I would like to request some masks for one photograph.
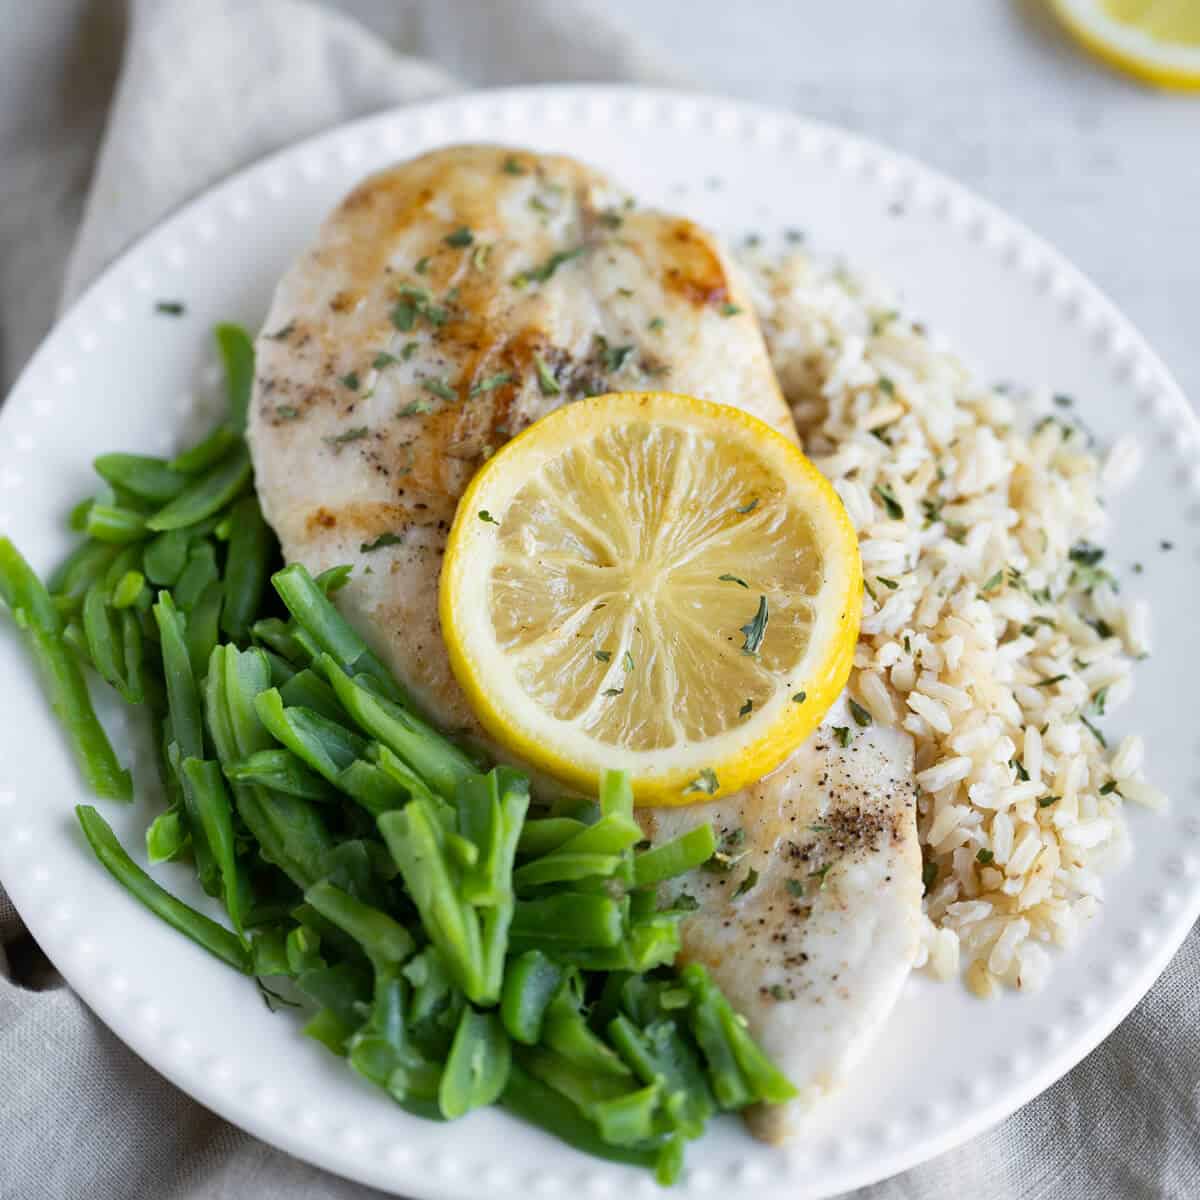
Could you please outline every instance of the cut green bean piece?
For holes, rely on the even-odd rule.
[[[240,435],[227,424],[220,424],[200,442],[176,456],[169,464],[170,469],[187,474],[194,474],[204,470],[223,459],[229,451],[241,441]]]
[[[150,517],[144,524],[153,531],[164,531],[192,525],[212,515],[231,501],[243,490],[250,480],[251,468],[248,453],[244,446],[237,446],[225,458],[189,484],[185,490]]]
[[[283,621],[278,618],[267,618],[254,622],[250,632],[254,638],[281,656],[296,667],[302,667],[312,662],[321,652],[319,646],[306,634],[292,623]]]
[[[406,791],[409,799],[423,799],[436,804],[435,795],[417,774],[396,756],[391,750],[377,742],[371,742],[368,747],[368,757],[391,779]]]
[[[254,374],[254,349],[252,340],[244,328],[232,323],[221,323],[216,326],[215,335],[225,374],[230,426],[239,433],[244,433]]]
[[[286,976],[293,973],[287,956],[286,930],[281,926],[271,926],[257,931],[252,935],[251,948],[254,974],[261,976]]]
[[[646,887],[676,876],[698,867],[711,858],[716,849],[717,844],[711,823],[705,822],[670,841],[634,856],[633,881],[636,887]]]
[[[145,549],[143,563],[146,576],[154,584],[161,587],[173,586],[185,568],[188,559],[189,537],[181,530],[171,530],[156,535],[150,540]]]
[[[638,1083],[627,1073],[624,1077],[605,1072],[599,1072],[574,1064],[557,1052],[540,1045],[533,1048],[522,1048],[519,1052],[520,1061],[524,1067],[575,1105],[590,1118],[597,1104],[617,1098],[628,1093]]]
[[[304,895],[307,903],[357,941],[376,966],[385,965],[398,966],[408,959],[416,948],[412,935],[398,922],[382,911],[364,903],[334,885],[326,879],[309,888]]]
[[[209,952],[242,973],[250,974],[252,965],[248,951],[236,935],[166,892],[129,857],[116,838],[114,833],[93,806],[78,805],[76,813],[84,833],[97,858],[119,884],[151,911]]]
[[[544,1015],[541,1042],[546,1046],[574,1065],[589,1071],[624,1079],[626,1088],[632,1085],[631,1072],[619,1056],[588,1027],[582,1012],[581,982],[578,971],[572,970],[550,1002]]]
[[[599,805],[602,816],[617,815],[633,820],[634,799],[629,771],[605,770],[602,775],[600,784]]]
[[[725,997],[712,981],[703,965],[694,962],[683,969],[680,978],[691,995],[693,1012],[706,1007],[722,1029],[744,1078],[757,1100],[769,1103],[782,1103],[798,1096],[797,1090],[769,1059],[748,1032],[745,1019],[735,1012]]]
[[[141,595],[145,584],[145,578],[141,571],[129,570],[123,574],[112,590],[112,595],[111,599],[113,607],[119,609],[128,608],[134,605]]]
[[[563,980],[564,968],[550,959],[539,950],[531,950],[510,960],[505,971],[500,1006],[501,1017],[509,1034],[515,1041],[528,1045],[535,1045],[540,1039],[545,1012]]]
[[[660,1020],[640,1030],[623,1015],[619,1015],[608,1024],[609,1040],[627,1064],[644,1084],[661,1083],[664,1107],[671,1113],[678,1129],[689,1138],[699,1137],[707,1121],[716,1111],[703,1070],[694,1053],[672,1020]]]
[[[554,1136],[585,1153],[608,1160],[651,1168],[657,1163],[658,1151],[655,1147],[618,1146],[605,1141],[595,1125],[568,1098],[528,1072],[520,1061],[514,1061],[510,1068],[507,1085],[499,1101],[501,1107],[528,1122],[545,1129]]]
[[[571,882],[593,877],[609,877],[615,874],[621,864],[621,858],[617,855],[593,854],[572,854],[565,851],[557,851],[545,857],[525,864],[513,873],[513,884],[519,889],[528,889],[560,882]]]
[[[221,876],[222,897],[232,922],[239,935],[243,932],[241,888],[235,850],[231,803],[219,764],[213,761],[186,758],[181,767],[192,808],[198,814],[205,838]]]
[[[345,710],[361,728],[386,746],[410,766],[437,792],[448,799],[453,799],[460,783],[477,774],[476,766],[462,751],[430,726],[398,705],[366,689],[358,678],[351,680],[329,654],[325,654],[317,661]]]
[[[256,705],[257,696],[268,688],[270,677],[270,668],[263,652],[255,647],[241,652],[231,644],[224,647],[223,682],[225,703],[229,718],[230,730],[237,748],[237,757],[245,757],[262,749],[270,748],[274,742],[258,715]]]
[[[513,868],[517,843],[529,800],[529,784],[525,776],[507,767],[497,767],[485,775],[473,775],[461,782],[457,788],[455,805],[458,811],[459,831],[478,847],[478,857],[463,877],[463,895],[471,903],[477,905],[496,905],[509,902],[512,898]]]
[[[188,614],[186,638],[188,651],[194,674],[198,679],[203,677],[212,652],[219,640],[219,621],[224,594],[220,581],[215,579],[208,583]]]
[[[466,1007],[461,1016],[442,1077],[438,1095],[439,1106],[446,1119],[455,1119],[476,1108],[493,1103],[505,1089],[511,1065],[511,1046],[499,1017],[493,1012],[484,1013]]]
[[[231,513],[232,524],[225,573],[225,603],[221,627],[230,638],[241,641],[248,637],[251,624],[261,607],[274,548],[274,539],[262,515],[257,497],[249,495],[236,502]]]
[[[513,939],[528,939],[546,947],[604,947],[617,945],[623,937],[622,906],[607,895],[576,892],[564,892],[543,898],[518,901],[510,933]]]
[[[337,784],[339,774],[365,753],[366,743],[361,738],[310,709],[284,706],[279,691],[269,688],[255,697],[255,709],[263,724],[273,737],[331,783]]]
[[[309,887],[324,876],[326,859],[334,844],[331,835],[313,805],[304,799],[251,786],[238,788],[235,797],[238,813],[259,845],[259,851],[265,860],[277,866],[301,889]]]
[[[320,938],[318,933],[302,923],[288,933],[285,944],[285,951],[290,974],[299,975],[307,971],[326,965],[320,953]]]
[[[47,586],[51,593],[74,599],[80,598],[96,578],[103,576],[112,562],[121,552],[119,547],[105,543],[85,541],[64,560],[48,579]]]
[[[499,994],[489,994],[478,915],[459,897],[458,872],[448,860],[442,841],[441,824],[434,806],[423,800],[413,800],[400,810],[385,813],[378,818],[377,824],[417,908],[427,936],[438,949],[455,979],[470,999],[479,1004],[495,1003]]]
[[[97,671],[106,682],[116,689],[124,690],[124,651],[122,635],[119,631],[115,614],[108,604],[103,581],[98,580],[92,584],[85,596],[82,612],[82,624],[90,658]]]
[[[124,801],[132,798],[132,779],[120,766],[111,745],[96,716],[78,660],[62,640],[64,622],[47,590],[10,540],[0,536],[0,595],[28,640],[40,669],[52,708],[65,729],[78,763],[90,788],[101,797]]]
[[[125,544],[139,540],[147,536],[147,525],[145,517],[140,513],[133,510],[112,505],[93,504],[89,509],[85,523],[85,533],[93,539],[113,544]]]
[[[171,808],[158,815],[147,829],[146,834],[147,857],[152,864],[175,860],[190,847],[190,837],[180,811],[176,808]]]
[[[304,668],[294,673],[288,681],[278,690],[286,707],[301,707],[311,709],[329,720],[345,725],[350,725],[350,718],[341,705],[332,689],[319,674],[310,668]]]
[[[190,546],[186,565],[172,590],[173,598],[181,611],[189,612],[194,608],[205,588],[219,579],[215,549],[210,540],[201,539]]]
[[[177,496],[188,483],[186,475],[175,470],[163,459],[147,456],[123,453],[109,453],[96,458],[93,464],[96,471],[110,485],[121,488],[142,500],[161,505]]]
[[[604,1139],[615,1145],[632,1146],[641,1143],[652,1137],[655,1131],[655,1119],[661,1098],[661,1085],[657,1082],[636,1091],[594,1103],[590,1111]]]
[[[232,783],[255,784],[291,795],[318,801],[330,801],[335,794],[328,783],[304,764],[297,756],[285,749],[269,749],[256,752],[245,759],[225,766],[224,773]]]
[[[358,757],[336,776],[336,787],[352,797],[374,817],[399,808],[411,797],[409,791],[375,764]]]
[[[181,759],[204,757],[203,723],[201,713],[201,702],[186,644],[186,619],[176,610],[170,593],[161,591],[152,612],[159,631],[173,739],[178,746]]]
[[[314,578],[314,582],[326,597],[329,597],[349,583],[353,572],[353,567],[349,564],[341,564],[327,569]]]
[[[587,828],[585,824],[572,818],[560,817],[526,820],[522,828],[518,844],[518,854],[524,857],[538,857],[552,852],[576,834]]]

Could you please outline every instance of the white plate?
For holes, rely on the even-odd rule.
[[[1148,458],[1136,489],[1115,515],[1115,561],[1146,563],[1144,575],[1126,577],[1153,597],[1160,651],[1138,670],[1137,700],[1108,725],[1146,732],[1150,775],[1175,798],[1170,814],[1130,813],[1135,852],[1130,865],[1107,880],[1109,903],[1040,994],[977,1002],[959,986],[912,979],[878,1045],[849,1086],[812,1116],[808,1133],[788,1152],[759,1147],[730,1119],[690,1150],[681,1197],[752,1187],[757,1197],[818,1197],[870,1182],[929,1158],[989,1126],[1052,1083],[1098,1043],[1147,991],[1200,912],[1200,820],[1191,814],[1200,777],[1194,705],[1183,697],[1184,684],[1200,677],[1200,632],[1194,591],[1200,499],[1199,427],[1178,389],[1132,327],[1078,272],[1021,227],[949,181],[867,142],[792,115],[720,100],[635,89],[576,87],[483,93],[373,117],[288,150],[233,178],[185,208],[121,259],[62,320],[23,374],[0,419],[0,525],[44,571],[68,548],[64,514],[94,483],[88,462],[103,449],[168,450],[189,415],[221,403],[208,329],[219,318],[259,323],[277,276],[344,192],[367,171],[443,143],[475,138],[570,152],[611,171],[647,203],[680,210],[731,235],[801,226],[814,244],[897,282],[909,306],[995,377],[1045,383],[1077,397],[1078,411],[1102,439],[1136,428]],[[88,800],[10,622],[0,620],[0,876],[36,938],[89,1005],[134,1051],[200,1101],[257,1136],[333,1171],[404,1195],[426,1197],[655,1194],[646,1174],[587,1158],[494,1110],[446,1127],[411,1119],[300,1032],[297,1020],[268,1013],[252,986],[139,908],[96,865],[77,831],[71,806]],[[135,855],[154,805],[143,797],[133,807],[101,806]],[[187,869],[165,866],[154,872],[168,887],[201,904]],[[184,299],[185,317],[154,315],[157,299]]]

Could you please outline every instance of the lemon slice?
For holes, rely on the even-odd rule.
[[[1062,22],[1084,47],[1113,66],[1159,86],[1184,90],[1200,89],[1200,4],[1195,0],[1054,0],[1054,6]]]
[[[483,466],[460,501],[441,576],[440,614],[451,667],[488,734],[524,760],[577,787],[593,791],[604,768],[628,769],[641,804],[684,804],[736,790],[772,771],[811,732],[846,683],[861,615],[861,570],[855,533],[835,491],[794,444],[745,412],[670,393],[628,393],[599,396],[557,409],[510,442]]]

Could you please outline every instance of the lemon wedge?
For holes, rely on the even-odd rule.
[[[671,393],[627,393],[598,396],[557,409],[513,439],[479,470],[458,506],[440,579],[440,617],[453,671],[488,734],[520,758],[569,784],[593,791],[604,768],[627,769],[639,804],[687,804],[736,790],[772,771],[812,731],[845,685],[860,620],[862,578],[856,536],[838,496],[797,446],[746,412]]]
[[[1195,0],[1054,0],[1054,7],[1065,26],[1086,49],[1115,67],[1161,87],[1183,90],[1200,89],[1200,4]]]

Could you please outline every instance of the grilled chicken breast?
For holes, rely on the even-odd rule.
[[[571,159],[480,145],[436,151],[367,179],[349,195],[280,284],[257,348],[257,375],[249,425],[259,497],[287,557],[317,572],[345,562],[356,568],[337,600],[346,614],[443,727],[482,735],[451,673],[436,614],[441,556],[459,497],[479,464],[504,441],[553,408],[593,393],[643,388],[684,392],[751,411],[787,436],[797,436],[737,271],[711,236],[684,218],[636,210],[606,178]],[[779,770],[748,791],[705,807],[645,816],[658,838],[711,815],[740,858],[729,875],[699,873],[685,883],[701,906],[685,927],[686,953],[705,962],[785,1071],[812,1097],[834,1082],[886,1014],[915,952],[920,889],[908,738],[873,727],[840,748],[827,723]],[[762,1136],[784,1137],[790,1117],[775,1111],[751,1122]],[[749,866],[760,872],[757,884],[735,896]]]
[[[315,245],[281,280],[257,348],[257,377],[249,429],[260,499],[287,557],[317,571],[341,563],[363,564],[339,595],[340,605],[435,717],[451,728],[477,728],[449,667],[436,612],[441,555],[459,496],[479,464],[497,447],[554,407],[589,394],[643,388],[678,391],[747,409],[793,439],[796,435],[743,285],[713,238],[686,219],[635,210],[607,179],[573,160],[484,146],[459,146],[434,152],[369,178],[353,191],[327,221]]]
[[[775,772],[744,792],[703,806],[641,811],[642,824],[654,841],[673,838],[701,821],[711,820],[723,846],[716,861],[668,885],[673,898],[684,892],[700,905],[683,927],[685,957],[705,963],[768,1053],[779,1063],[802,1094],[795,1103],[752,1110],[748,1121],[756,1135],[773,1142],[790,1137],[804,1108],[842,1081],[889,1014],[918,949],[921,896],[921,856],[916,832],[912,742],[906,733],[874,725],[861,730],[847,712],[844,698],[835,705],[814,735]]]

